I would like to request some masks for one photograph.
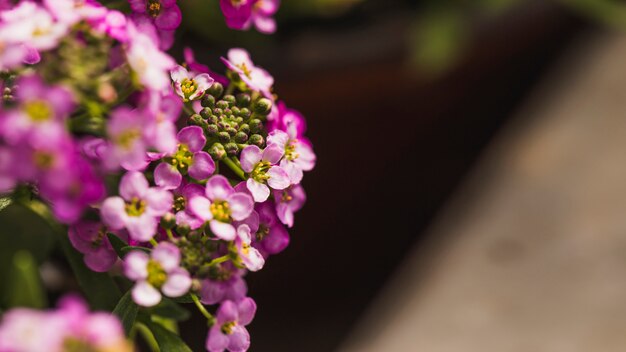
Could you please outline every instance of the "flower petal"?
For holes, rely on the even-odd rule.
[[[181,83],[184,79],[188,79],[190,76],[187,70],[182,66],[178,65],[179,66],[174,67],[170,72],[171,79],[175,82]]]
[[[216,325],[210,329],[207,338],[205,346],[209,352],[222,352],[228,347],[229,341],[229,337],[221,332],[221,327]]]
[[[206,194],[209,199],[213,201],[218,200],[226,200],[230,194],[234,193],[234,189],[225,177],[221,175],[215,175],[208,180],[206,186]]]
[[[161,300],[161,293],[157,289],[152,286],[146,281],[138,281],[132,289],[131,294],[134,302],[142,306],[149,307],[157,305]]]
[[[250,215],[253,210],[254,206],[254,202],[252,198],[248,194],[242,193],[232,193],[227,199],[228,203],[230,207],[231,213],[232,218],[237,221],[241,221],[245,219]]]
[[[155,169],[154,174],[154,180],[156,185],[165,189],[174,189],[180,186],[182,180],[182,176],[176,167],[162,161]]]
[[[120,182],[119,190],[121,197],[126,200],[130,200],[135,197],[140,199],[143,198],[144,193],[148,190],[149,186],[148,182],[145,177],[141,172],[135,171],[130,171],[125,174],[122,178]]]
[[[284,149],[277,145],[272,144],[268,146],[267,146],[263,152],[262,156],[262,160],[267,161],[271,164],[274,165],[278,163],[283,156],[284,154]]]
[[[240,155],[240,162],[243,170],[248,173],[253,170],[257,163],[261,161],[263,153],[260,148],[254,145],[249,145],[243,149]]]
[[[134,250],[127,254],[124,258],[124,272],[125,276],[132,280],[140,280],[144,279],[148,277],[147,266],[149,260],[149,256],[145,252],[138,250]]]
[[[204,221],[210,221],[213,217],[212,213],[210,209],[211,203],[208,198],[202,197],[192,197],[188,202],[188,206],[191,213]]]
[[[281,190],[286,188],[290,186],[291,182],[288,173],[284,169],[278,166],[273,166],[267,171],[267,175],[270,177],[267,182],[270,187],[277,190]]]
[[[250,337],[248,332],[245,327],[240,325],[236,325],[233,329],[231,334],[229,337],[229,341],[228,350],[232,352],[244,352],[248,350],[250,346]]]
[[[155,216],[159,216],[163,215],[171,209],[173,202],[173,196],[171,192],[164,189],[156,188],[151,188],[145,193],[146,209],[146,213]]]
[[[197,180],[203,180],[208,178],[212,175],[215,170],[215,164],[211,156],[207,152],[201,151],[194,154],[193,159],[192,165],[188,168],[188,174],[193,178]]]
[[[103,222],[110,228],[115,230],[124,228],[127,215],[125,209],[125,203],[123,199],[119,197],[108,197],[103,203],[100,209],[100,214]]]
[[[180,262],[181,255],[179,249],[175,245],[168,242],[160,242],[158,246],[152,251],[151,256],[153,259],[160,263],[163,269],[168,272],[177,268]]]
[[[188,146],[189,150],[193,153],[197,152],[203,149],[206,143],[206,138],[201,127],[197,126],[189,126],[179,130],[181,131],[177,134],[177,138],[179,142]]]
[[[236,235],[236,230],[232,224],[225,223],[215,220],[210,220],[210,228],[213,234],[219,238],[226,241],[231,241],[235,239]]]
[[[255,202],[259,202],[260,203],[265,201],[269,198],[270,191],[267,185],[260,183],[255,180],[250,178],[246,181],[246,185],[248,189],[253,196]]]
[[[127,216],[126,227],[129,233],[130,238],[140,242],[145,242],[150,240],[156,233],[158,223],[156,218],[146,213],[142,215],[137,217]]]
[[[247,297],[238,302],[237,306],[238,312],[238,320],[239,324],[244,325],[244,326],[250,324],[256,314],[257,306],[254,300],[249,297]]]
[[[179,297],[187,293],[191,287],[192,281],[188,273],[185,269],[180,268],[168,273],[167,280],[161,289],[164,294],[170,297]]]

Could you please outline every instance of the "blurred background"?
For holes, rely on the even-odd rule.
[[[225,27],[216,0],[180,0],[185,22],[178,34],[214,71],[223,70],[218,58],[234,45],[249,49],[256,63],[275,75],[277,95],[308,118],[308,133],[318,156],[317,168],[303,180],[309,197],[291,232],[291,243],[286,251],[270,259],[262,271],[248,276],[249,292],[260,308],[251,327],[252,351],[422,351],[433,352],[622,351],[626,349],[626,123],[626,5],[614,0],[284,0],[277,16],[279,32],[270,37],[253,32],[233,32]],[[36,220],[20,226],[11,221],[21,209],[12,207],[0,213],[0,250],[26,249],[33,253],[44,279],[63,274],[64,266],[60,259],[41,261],[53,249]],[[202,351],[207,330],[200,315],[181,324],[181,333],[194,351]],[[11,270],[0,270],[0,282],[13,282]],[[9,268],[10,256],[0,254],[0,268]],[[182,45],[171,51],[181,59]]]

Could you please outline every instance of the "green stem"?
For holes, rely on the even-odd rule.
[[[169,241],[175,242],[176,239],[175,239],[171,230],[172,229],[166,229],[166,233],[168,237],[171,240]]]
[[[200,301],[196,294],[190,293],[191,297],[194,303],[200,312],[204,315],[211,325],[212,325],[215,319],[212,314],[208,312],[204,306]]]
[[[229,255],[226,255],[219,257],[212,260],[207,264],[209,266],[213,266],[227,261],[231,258],[230,257]]]
[[[225,156],[222,160],[229,168],[243,180],[244,180],[248,179],[245,176],[244,171],[238,166],[232,160]]]
[[[133,326],[133,330],[136,330],[141,335],[148,346],[152,352],[160,352],[160,349],[158,344],[152,333],[148,327],[142,323],[138,322]]]
[[[233,92],[235,88],[235,85],[231,82],[226,89],[224,95],[231,95]]]
[[[153,238],[151,238],[149,242],[150,242],[153,247],[157,247],[158,246],[158,242]]]

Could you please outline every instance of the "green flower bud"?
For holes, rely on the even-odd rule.
[[[263,148],[265,143],[264,139],[261,135],[257,134],[252,134],[254,135],[251,135],[248,142],[250,144],[258,146],[259,148]]]
[[[241,125],[240,126],[239,131],[244,132],[242,133],[249,134],[250,132],[250,128],[248,124],[243,124]]]
[[[219,141],[223,143],[227,143],[230,142],[230,134],[227,132],[219,132],[218,137]]]
[[[221,99],[229,104],[229,107],[231,107],[235,105],[236,104],[236,100],[235,96],[231,95],[226,95]]]
[[[216,103],[216,107],[223,110],[229,108],[229,106],[228,102],[224,101],[225,100],[221,100]]]
[[[250,117],[251,115],[251,111],[247,108],[245,107],[240,109],[240,114],[239,114],[242,118],[246,119]]]
[[[176,225],[176,219],[174,214],[170,212],[169,212],[162,216],[160,223],[162,227],[166,229],[173,229]]]
[[[213,113],[214,115],[219,116],[223,115],[223,110],[220,108],[217,107],[213,109]]]
[[[267,115],[270,111],[272,107],[272,101],[266,98],[260,98],[254,103],[253,108],[254,112],[261,115]]]
[[[233,128],[235,127],[229,127],[231,128],[227,128],[226,131],[231,137],[236,135],[237,133],[237,129]]]
[[[261,133],[263,129],[263,123],[258,119],[252,119],[249,124],[251,132],[254,133]]]
[[[201,117],[205,119],[206,120],[210,119],[212,115],[212,112],[211,108],[205,107],[200,112]]]
[[[188,224],[182,224],[177,226],[176,225],[175,231],[182,236],[186,236],[191,230]]]
[[[214,96],[209,94],[205,94],[201,100],[201,105],[204,107],[208,108],[212,108],[216,105],[215,104],[216,101]]]
[[[244,143],[248,140],[248,136],[246,133],[242,132],[237,132],[237,134],[235,136],[235,142],[240,143],[240,144]]]
[[[208,136],[215,136],[217,135],[219,131],[219,127],[215,124],[210,124],[206,126],[206,129],[205,129]]]
[[[225,146],[226,153],[230,156],[236,156],[239,151],[237,144],[233,143],[227,143]]]
[[[241,93],[243,94],[238,94],[236,97],[236,102],[237,106],[242,107],[247,107],[250,105],[251,99],[249,94]]]
[[[215,82],[208,88],[206,92],[216,98],[219,98],[223,93],[224,89],[221,83]]]
[[[234,106],[230,109],[232,112],[232,114],[238,116],[240,113],[240,111],[239,107],[235,106]]]
[[[189,125],[203,126],[207,122],[198,114],[194,114],[189,117],[188,122]]]
[[[226,152],[224,146],[220,143],[215,143],[209,148],[208,152],[214,160],[221,160],[226,154]]]

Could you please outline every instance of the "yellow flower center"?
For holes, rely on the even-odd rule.
[[[166,161],[183,173],[187,171],[188,167],[192,165],[193,153],[190,152],[188,146],[184,144],[179,144],[177,153],[171,157],[167,158]]]
[[[123,148],[127,150],[131,149],[133,146],[134,141],[141,136],[141,132],[137,129],[131,129],[133,130],[128,130],[120,134],[116,139],[117,144],[121,146]]]
[[[217,200],[210,205],[210,210],[212,214],[214,219],[221,222],[228,223],[231,221],[231,211],[228,202],[220,200]]]
[[[160,13],[161,9],[161,5],[159,1],[148,1],[147,8],[147,10],[150,16],[154,17],[153,18],[157,17]]]
[[[148,276],[147,281],[155,288],[159,289],[163,286],[167,279],[167,274],[159,262],[150,259],[147,265]]]
[[[271,168],[272,165],[267,161],[262,161],[257,164],[256,164],[254,168],[250,174],[251,178],[261,183],[265,182],[269,179],[269,175],[267,175],[267,171]]]
[[[125,207],[126,213],[130,216],[137,217],[141,215],[145,212],[146,204],[144,200],[141,200],[135,197],[131,200],[131,202],[126,204]]]
[[[35,100],[25,104],[24,109],[26,113],[32,121],[37,122],[43,122],[49,120],[52,116],[52,110],[47,102],[39,100]]]
[[[190,99],[189,98],[194,92],[196,92],[198,86],[194,79],[190,79],[186,78],[181,82],[181,90],[183,93],[186,99]]]
[[[230,322],[223,324],[221,328],[222,333],[228,335],[232,334],[233,331],[232,331],[236,324],[235,322]]]
[[[296,151],[296,145],[297,141],[296,140],[292,140],[287,143],[287,144],[285,148],[285,155],[288,160],[292,161],[298,158],[300,156],[299,155]]]

